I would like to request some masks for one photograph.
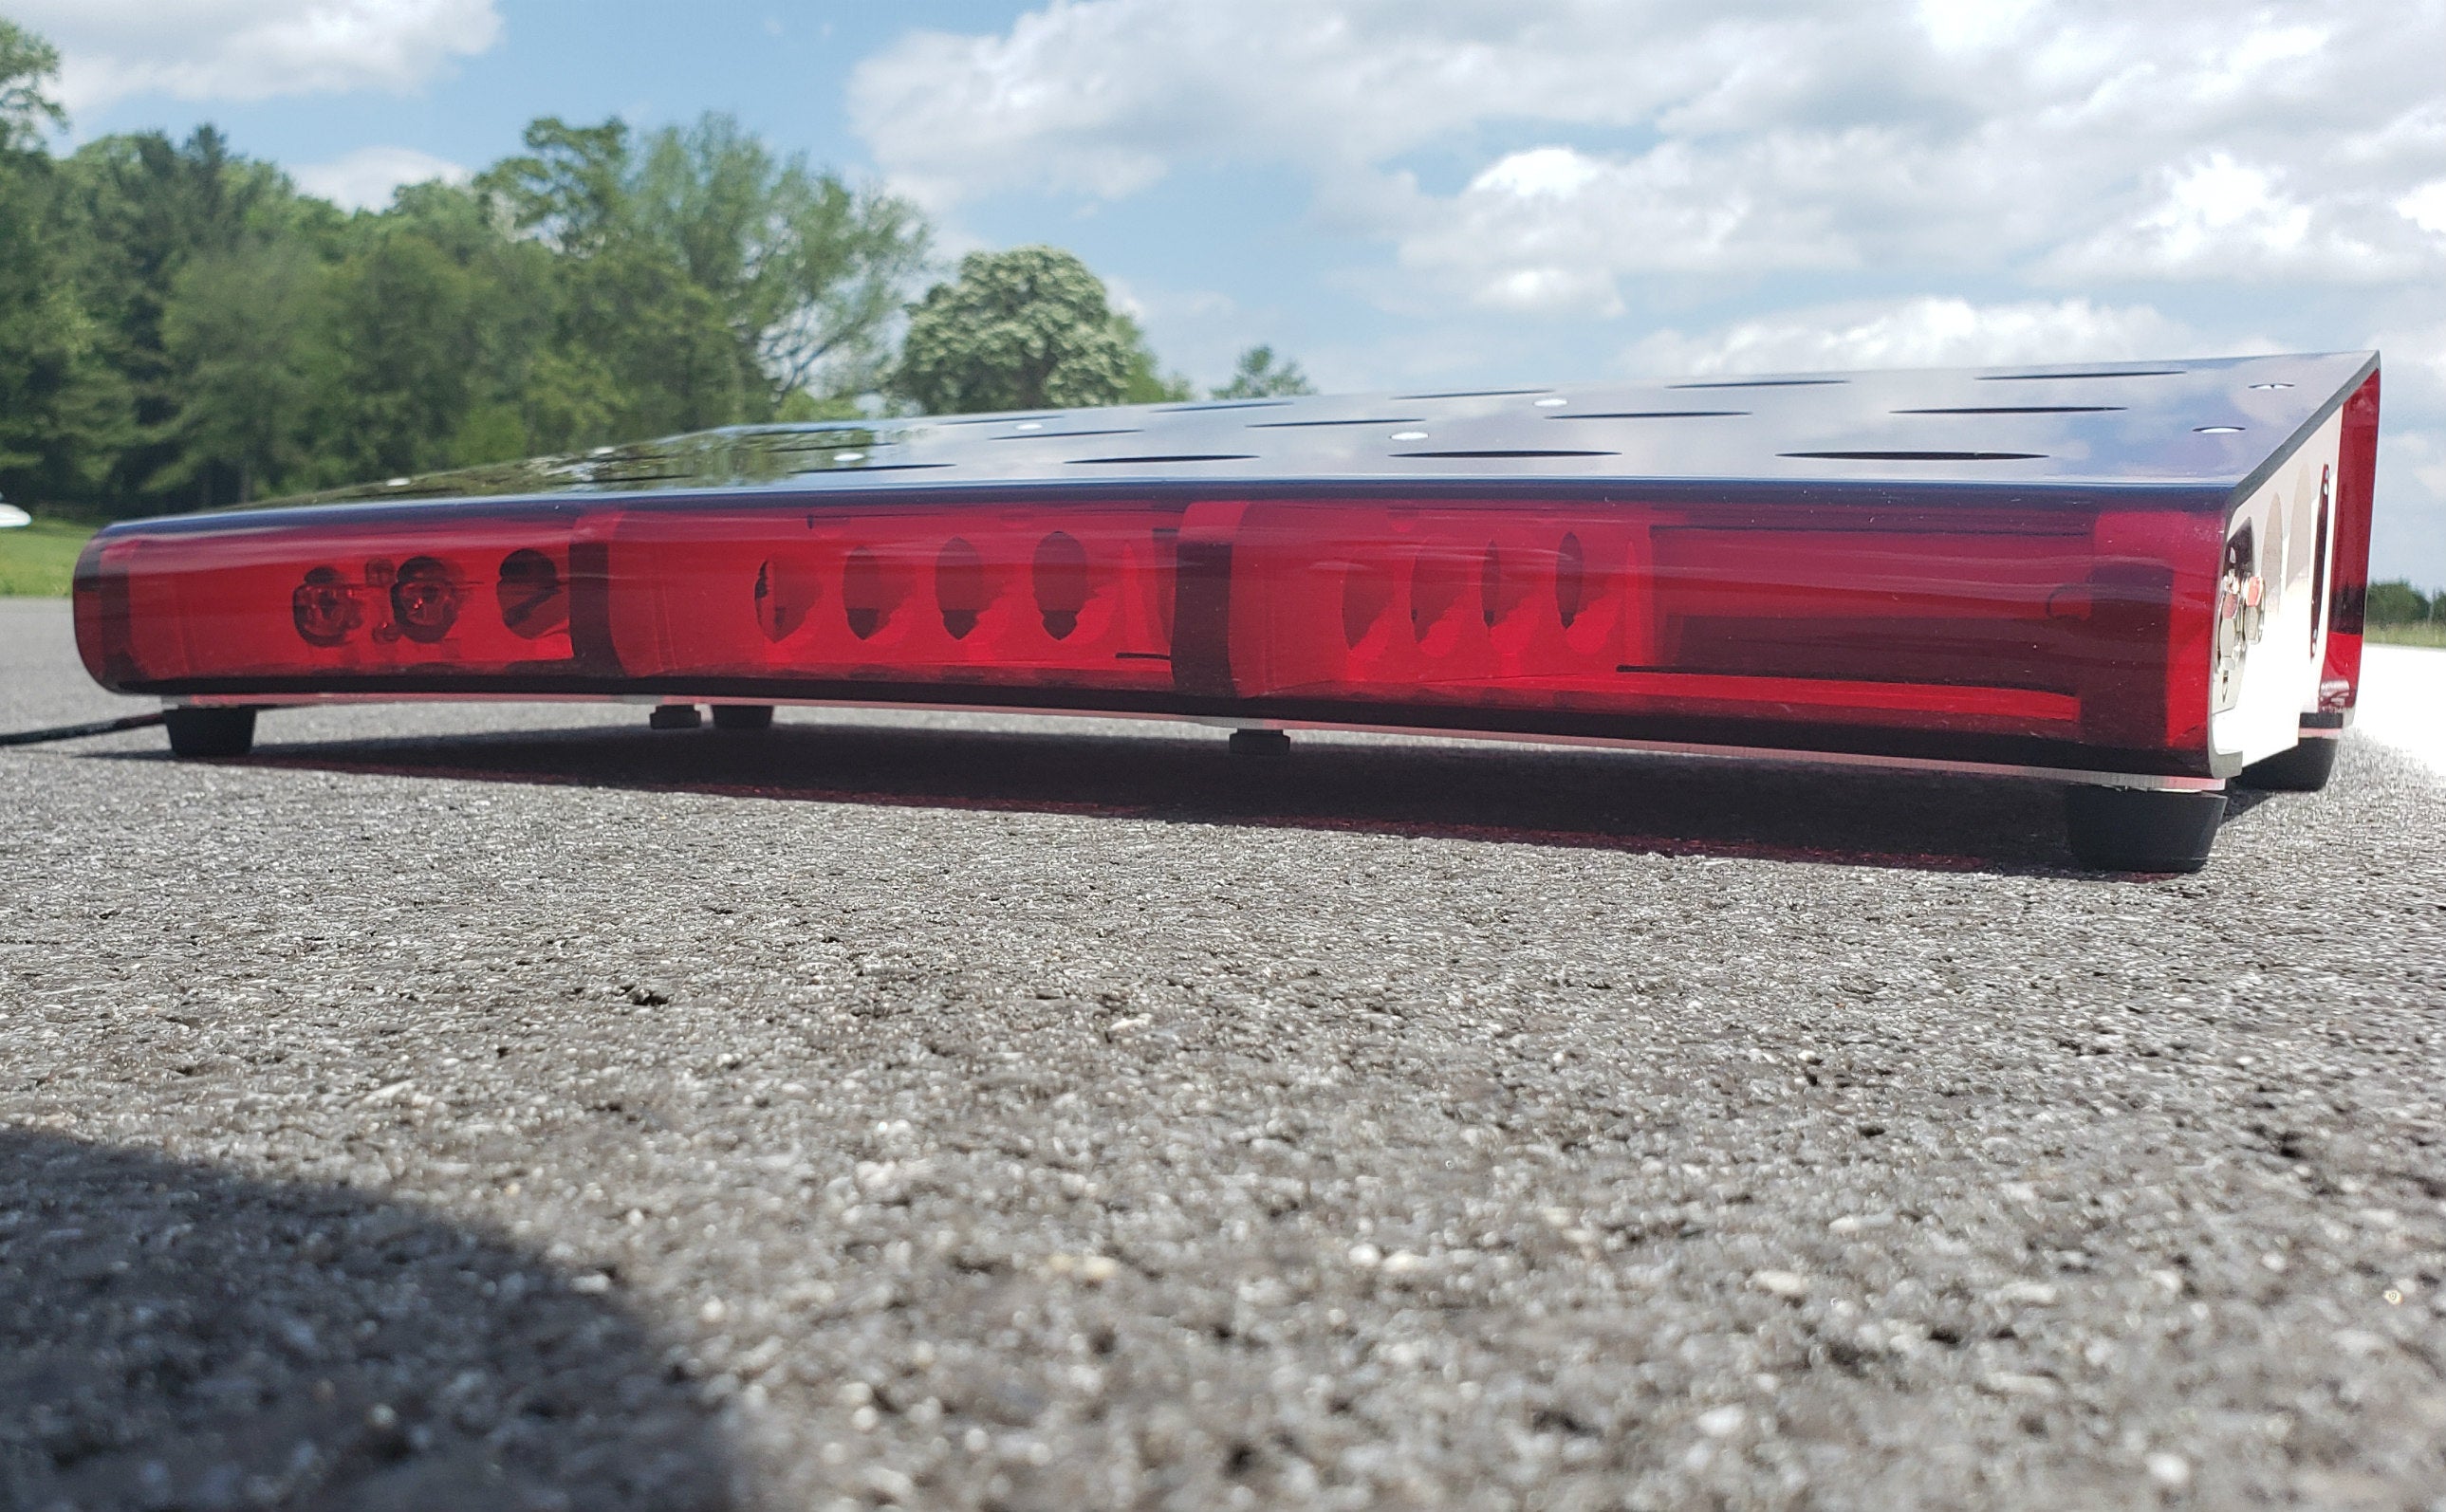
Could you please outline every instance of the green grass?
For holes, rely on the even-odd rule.
[[[0,596],[65,596],[69,593],[74,566],[84,544],[92,532],[92,527],[38,518],[28,527],[0,531]]]
[[[2370,625],[2365,627],[2367,642],[2380,644],[2446,648],[2446,621],[2392,625]]]

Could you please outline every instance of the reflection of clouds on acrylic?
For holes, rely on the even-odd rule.
[[[1631,364],[1643,372],[1704,374],[1822,368],[1932,366],[2081,361],[2125,361],[2203,349],[2202,340],[2192,329],[2147,306],[2107,308],[2079,297],[1980,306],[1957,297],[1921,296],[1905,299],[1816,306],[1743,319],[1697,338],[1664,329],[1643,338],[1629,349]],[[2253,336],[2216,342],[2221,352],[2243,355],[2279,350],[2278,343]]]
[[[2434,1],[2396,6],[1947,3],[1834,8],[1767,1],[1704,7],[1600,0],[1495,8],[1469,0],[1089,0],[1028,11],[999,35],[913,34],[859,67],[851,107],[882,165],[908,190],[943,211],[1015,189],[1115,202],[1214,164],[1262,163],[1302,177],[1316,223],[1386,248],[1391,269],[1367,280],[1374,300],[1414,321],[1494,312],[1522,323],[1618,326],[1621,366],[1638,372],[2159,356],[2379,344],[2389,353],[2387,516],[2403,568],[2446,582],[2446,96],[2437,85],[2446,10]]]

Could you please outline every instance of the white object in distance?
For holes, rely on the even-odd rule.
[[[32,521],[30,514],[17,507],[0,503],[0,529],[11,529],[28,527]]]
[[[2364,644],[2361,685],[2353,724],[2354,732],[2407,754],[2442,777],[2446,777],[2446,650],[2388,644]]]

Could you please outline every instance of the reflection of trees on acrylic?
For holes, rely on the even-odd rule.
[[[1279,361],[1271,345],[1259,345],[1241,353],[1231,380],[1212,392],[1214,399],[1247,399],[1309,395],[1316,392],[1298,364],[1287,360]]]

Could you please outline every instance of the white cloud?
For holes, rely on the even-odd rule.
[[[1979,5],[1964,0],[1833,8],[1794,0],[1548,0],[1527,7],[1475,0],[1067,0],[1024,15],[1001,35],[914,34],[857,68],[852,116],[895,179],[937,207],[1015,188],[1124,198],[1188,166],[1274,163],[1308,175],[1333,227],[1389,241],[1419,283],[1490,308],[1555,313],[1625,309],[1624,280],[1660,272],[1717,275],[1849,267],[2006,270],[2030,281],[2211,277],[2342,284],[2446,272],[2446,250],[2407,221],[2397,201],[2446,170],[2446,112],[2432,77],[2446,49],[2446,7],[2434,0],[2356,9],[2300,0],[2236,9],[2204,0]],[[1420,153],[1478,155],[1458,190],[1426,192],[1407,157]],[[1542,145],[1506,152],[1480,144],[1526,130]]]
[[[2380,495],[2373,524],[2372,562],[2374,574],[2380,578],[2405,577],[2431,589],[2446,589],[2446,428],[2418,429],[2382,423],[2379,462]]]
[[[2338,6],[2323,0],[1048,0],[998,33],[913,33],[858,66],[851,116],[888,175],[939,211],[1013,192],[1123,201],[1176,175],[1221,167],[1278,173],[1308,188],[1311,233],[1372,250],[1322,280],[1401,318],[1364,345],[1291,343],[1326,381],[1372,387],[1391,374],[1551,373],[1562,353],[1611,350],[1644,372],[2156,357],[2382,344],[2390,356],[2379,540],[2386,552],[2446,580],[2446,0]],[[1727,311],[1694,328],[1670,310]]]
[[[1916,8],[1918,22],[1935,47],[1946,53],[1974,53],[1987,51],[2018,42],[2038,7],[2037,0],[1921,0]]]
[[[290,173],[302,190],[350,210],[382,208],[389,203],[396,190],[405,185],[439,179],[456,184],[470,178],[469,170],[460,164],[410,148],[396,146],[364,147],[329,162],[295,167]]]
[[[2446,501],[2446,445],[2441,445],[2436,434],[2416,434],[2397,439],[2415,476],[2435,498]]]
[[[2446,237],[2446,177],[2423,185],[2396,202],[2399,213],[2424,230]]]
[[[1489,308],[1528,311],[1622,311],[1617,275],[1654,271],[1718,274],[1852,264],[1859,252],[1819,206],[1759,193],[1757,185],[1795,175],[1762,170],[1746,184],[1727,185],[1693,150],[1669,142],[1635,159],[1613,160],[1553,145],[1505,156],[1477,175],[1452,202],[1415,208],[1412,230],[1400,242],[1400,260]]]
[[[372,88],[404,92],[428,82],[457,58],[478,55],[494,46],[502,28],[494,0],[13,0],[10,18],[50,38],[62,50],[61,94],[72,113],[97,109],[129,96],[159,92],[188,101],[247,101],[285,95]]]
[[[2278,171],[2239,161],[2222,150],[2157,176],[2156,206],[2138,217],[2109,226],[2048,257],[2045,270],[2056,277],[2269,279],[2290,276],[2314,280],[2374,281],[2415,275],[2427,259],[2404,237],[2394,252],[2362,239],[2341,223],[2346,217],[2332,211],[2323,215],[2284,185]]]
[[[2107,361],[2193,354],[2200,338],[2191,328],[2147,306],[2101,307],[2083,299],[1980,305],[1958,297],[1925,297],[1813,307],[1745,319],[1693,337],[1670,329],[1650,334],[1628,349],[1623,366],[1646,377],[1857,368],[2004,364],[2038,361]],[[2263,340],[2219,343],[2220,354],[2279,349]]]
[[[1660,27],[1647,67],[1626,72],[1620,64],[1640,32],[1638,7],[1595,0],[1558,0],[1534,8],[1496,7],[1485,0],[1086,0],[1023,14],[1004,36],[916,32],[857,68],[850,96],[854,119],[902,183],[942,203],[1002,188],[1043,185],[1115,198],[1146,187],[1181,163],[1228,159],[1373,163],[1484,119],[1585,119],[1631,125],[1720,71],[1721,59],[1683,58],[1686,78],[1667,77],[1678,23]],[[1574,33],[1593,33],[1595,47],[1575,47]]]

